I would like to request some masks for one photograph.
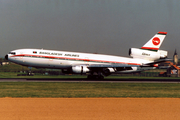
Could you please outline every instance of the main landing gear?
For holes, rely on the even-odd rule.
[[[90,75],[87,76],[87,79],[100,79],[100,80],[104,79],[104,76],[103,76],[101,71],[95,71],[97,72],[91,72]],[[95,76],[94,74],[95,73]]]
[[[104,76],[102,75],[89,75],[88,74],[87,79],[100,79],[100,80],[104,79]]]

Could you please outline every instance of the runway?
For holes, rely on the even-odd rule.
[[[90,80],[82,78],[56,78],[58,79],[54,78],[0,78],[0,82],[103,82],[118,83],[180,83],[180,79],[170,79],[172,78],[168,79],[110,79],[96,80],[98,79]]]

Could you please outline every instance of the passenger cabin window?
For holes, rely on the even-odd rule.
[[[16,53],[14,52],[9,52],[9,54],[16,55]]]

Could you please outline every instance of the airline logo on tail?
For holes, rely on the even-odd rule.
[[[156,38],[153,38],[152,43],[156,46],[160,44],[160,39],[158,37],[154,37]]]
[[[163,41],[167,34],[167,32],[158,32],[155,36],[150,39],[143,47],[140,48],[143,49],[156,51],[159,50],[160,47]]]

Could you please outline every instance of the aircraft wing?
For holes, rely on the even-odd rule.
[[[136,65],[122,64],[92,64],[88,65],[88,68],[107,68],[122,67],[136,67],[140,66],[143,67],[144,65],[144,67],[148,66],[152,66],[156,64],[162,63],[167,61],[171,61],[173,59],[160,59],[158,60],[157,60],[153,62],[142,65]]]
[[[122,64],[92,64],[87,66],[89,67],[87,68],[108,68],[121,67],[136,67],[140,65],[136,65]]]

